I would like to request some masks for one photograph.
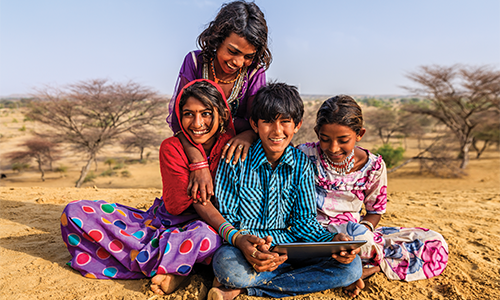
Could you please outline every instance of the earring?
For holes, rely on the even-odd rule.
[[[226,131],[223,123],[221,123],[220,128],[220,133],[225,133]]]

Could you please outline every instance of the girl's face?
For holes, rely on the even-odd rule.
[[[357,141],[360,141],[365,132],[365,128],[361,128],[359,136],[350,127],[333,123],[335,124],[323,124],[317,133],[322,151],[334,162],[339,163],[346,159],[347,157],[353,150]]]
[[[250,66],[256,54],[256,48],[251,44],[243,37],[241,37],[235,33],[233,31],[224,41],[219,47],[216,52],[215,64],[220,67],[215,69],[222,72],[227,75],[232,75],[239,71],[243,66]]]
[[[215,140],[215,135],[219,127],[220,120],[218,112],[212,108],[206,106],[196,98],[192,97],[189,97],[184,105],[181,109],[181,113],[182,117],[181,122],[183,128],[191,138],[194,143],[201,144],[213,143]]]

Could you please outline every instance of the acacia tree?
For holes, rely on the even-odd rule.
[[[54,147],[58,146],[54,143],[36,136],[35,138],[28,140],[18,145],[20,146],[28,148],[28,150],[20,151],[14,151],[6,153],[4,156],[12,161],[17,162],[30,162],[33,158],[37,162],[39,171],[40,171],[42,181],[45,181],[44,177],[45,173],[43,166],[44,164],[49,163],[51,171],[52,169],[52,162],[57,159],[58,159],[57,154],[61,152]]]
[[[142,162],[143,158],[144,149],[150,147],[157,147],[161,144],[162,139],[157,133],[150,130],[144,129],[136,132],[133,130],[132,134],[122,139],[121,143],[125,150],[134,149],[139,149],[140,153],[140,159]]]
[[[159,96],[155,91],[133,82],[123,83],[113,83],[100,79],[79,82],[59,89],[49,88],[39,91],[27,115],[34,120],[50,126],[53,130],[46,134],[63,142],[71,144],[75,150],[86,154],[87,160],[81,171],[80,177],[76,183],[76,187],[80,187],[84,180],[92,164],[100,150],[123,133],[132,130],[137,130],[148,124],[157,124],[166,114],[166,100]]]
[[[406,107],[407,111],[428,115],[438,120],[448,127],[456,136],[460,144],[460,155],[461,161],[460,168],[465,169],[469,161],[469,150],[472,144],[475,130],[478,125],[484,121],[484,117],[489,116],[491,111],[500,111],[500,72],[488,66],[472,66],[454,65],[449,67],[436,65],[422,66],[416,71],[405,75],[420,86],[404,88],[417,95],[425,96],[430,102],[429,106],[410,105]]]

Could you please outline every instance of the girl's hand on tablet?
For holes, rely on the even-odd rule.
[[[340,253],[336,254],[332,254],[332,257],[342,264],[347,264],[352,262],[356,256],[360,251],[360,247],[356,249],[351,251],[341,251]],[[342,233],[337,233],[339,234],[336,234],[332,241],[351,241],[352,239],[348,236]]]

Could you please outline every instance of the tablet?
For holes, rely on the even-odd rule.
[[[333,254],[339,253],[342,251],[350,251],[360,247],[368,241],[362,240],[357,241],[336,241],[328,242],[306,243],[290,243],[278,244],[271,248],[271,251],[279,253],[287,254],[289,259],[303,259],[319,257],[325,257],[330,256]]]

